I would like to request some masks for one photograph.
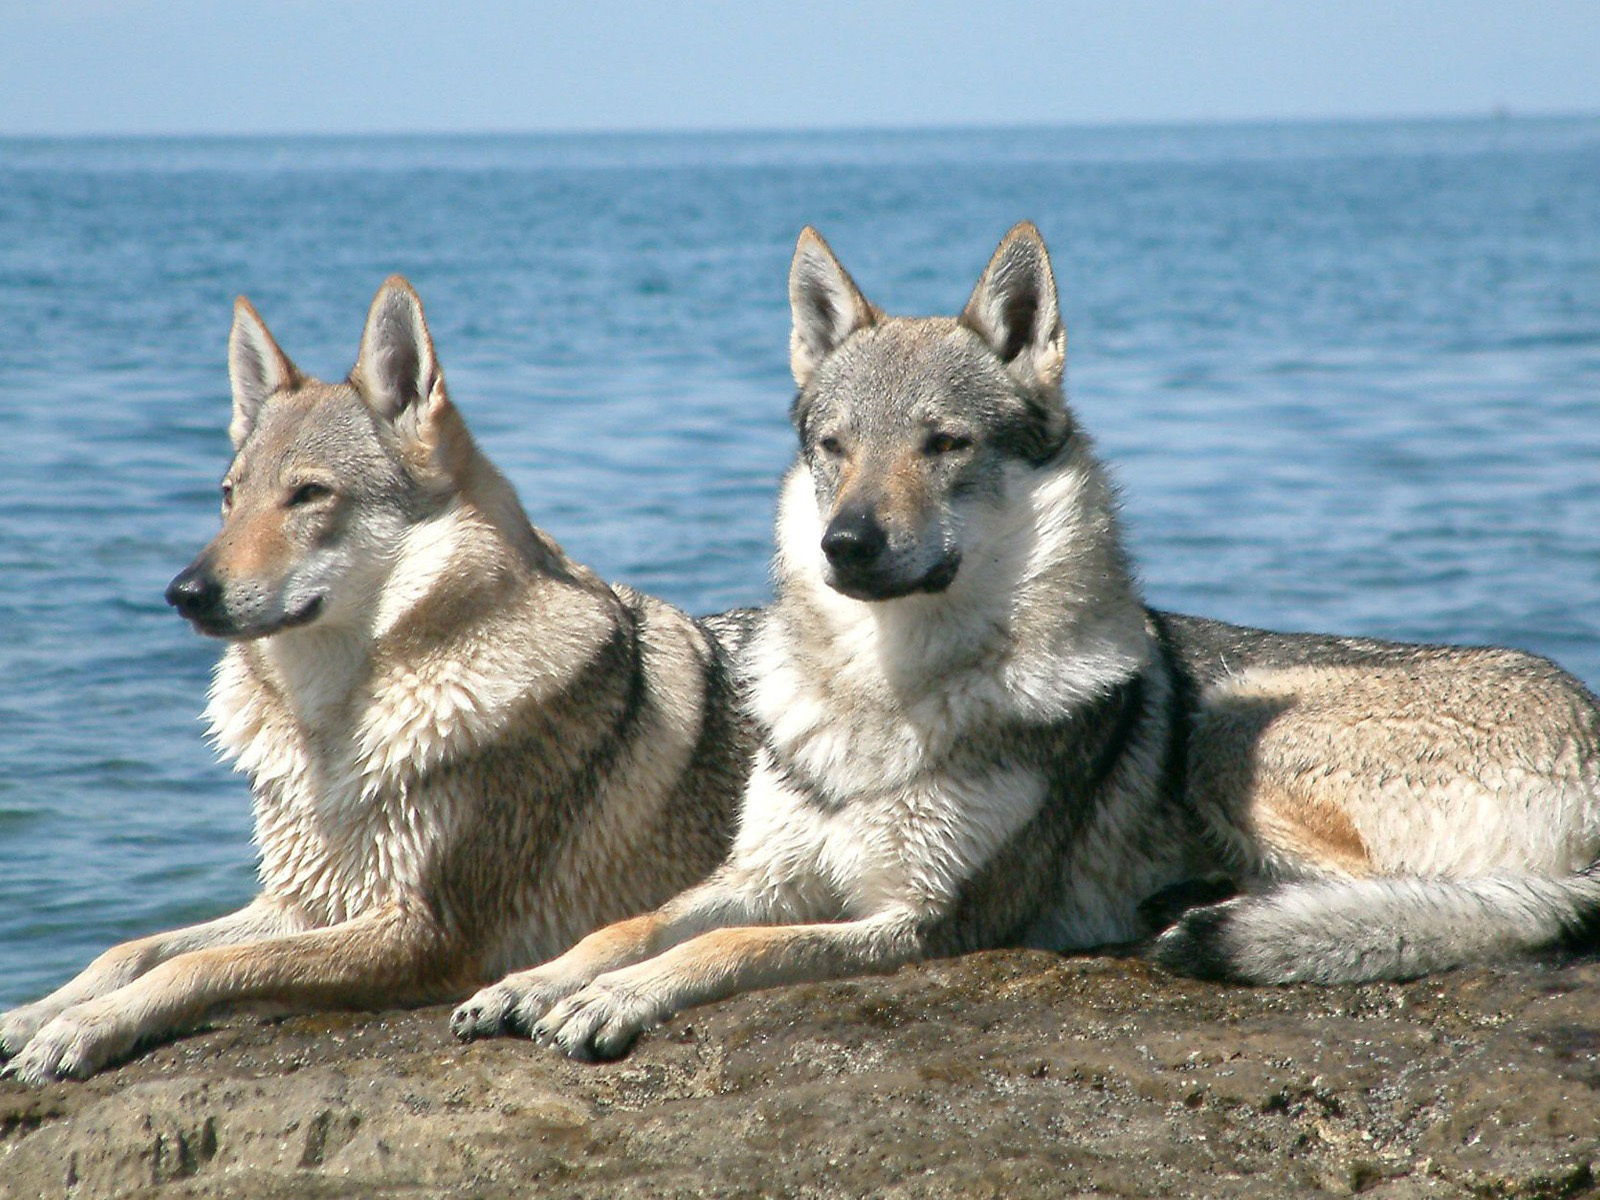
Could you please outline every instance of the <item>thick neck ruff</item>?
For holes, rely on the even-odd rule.
[[[313,626],[229,647],[216,668],[206,713],[212,737],[223,757],[252,779],[263,891],[300,906],[320,922],[337,921],[418,887],[456,807],[428,802],[429,773],[494,741],[519,714],[557,694],[608,633],[606,621],[587,619],[582,596],[563,597],[564,629],[557,635],[533,636],[538,590],[550,580],[506,584],[511,553],[491,526],[468,506],[458,504],[407,533],[361,627]]]

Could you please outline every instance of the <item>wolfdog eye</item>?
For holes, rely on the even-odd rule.
[[[288,507],[300,506],[332,495],[332,489],[325,485],[317,482],[305,482],[295,488],[288,501]]]
[[[233,498],[233,486],[230,482],[224,481],[220,486],[222,508],[225,510],[231,506]]]
[[[818,444],[820,449],[826,454],[832,456],[836,456],[842,454],[843,450],[842,444],[837,437],[828,436],[821,439]]]
[[[965,449],[971,446],[972,442],[971,437],[943,432],[931,434],[925,445],[926,453],[933,455],[942,455]]]

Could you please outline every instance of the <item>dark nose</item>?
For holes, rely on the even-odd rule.
[[[166,601],[175,608],[187,619],[197,619],[214,614],[221,600],[222,589],[219,583],[197,564],[186,569],[172,580],[165,592]]]
[[[847,509],[837,514],[827,527],[821,545],[829,561],[837,568],[858,568],[866,566],[876,560],[887,544],[886,532],[867,509]]]

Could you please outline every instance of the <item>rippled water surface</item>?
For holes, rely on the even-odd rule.
[[[1123,485],[1132,539],[1152,601],[1247,623],[1421,639],[1509,643],[1556,657],[1594,686],[1600,674],[1600,121],[1576,120],[924,134],[237,141],[0,141],[0,419],[8,466],[0,475],[0,1006],[33,997],[115,940],[233,908],[253,891],[247,787],[214,762],[197,719],[215,653],[164,608],[161,589],[210,534],[227,453],[225,342],[234,294],[247,292],[300,366],[329,377],[349,369],[367,302],[384,275],[404,271],[422,293],[456,400],[537,521],[596,568],[698,611],[764,600],[773,485],[789,454],[786,265],[799,227],[817,224],[874,300],[895,312],[955,312],[1002,232],[1022,216],[1038,221],[1054,253],[1069,326],[1071,392]]]

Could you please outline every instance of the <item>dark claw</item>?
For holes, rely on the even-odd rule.
[[[584,1046],[585,1055],[584,1061],[595,1063],[618,1061],[629,1054],[638,1038],[637,1032],[613,1051],[603,1051],[597,1043],[598,1033],[588,1040]]]

